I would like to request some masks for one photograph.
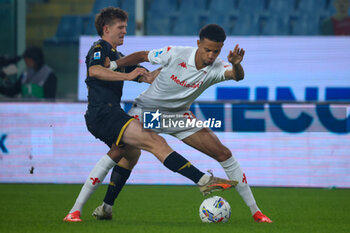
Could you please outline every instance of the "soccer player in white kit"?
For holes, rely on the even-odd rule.
[[[142,121],[142,113],[145,109],[155,111],[159,109],[160,112],[164,111],[185,117],[194,117],[189,109],[194,100],[205,90],[210,86],[216,83],[228,80],[241,81],[244,77],[244,71],[240,63],[243,59],[245,51],[236,45],[233,51],[230,51],[227,58],[229,63],[225,62],[218,57],[226,37],[224,30],[218,25],[212,24],[203,27],[200,32],[199,36],[200,38],[197,42],[198,48],[191,47],[169,46],[160,49],[149,51],[137,52],[126,57],[120,60],[126,59],[121,64],[126,64],[131,65],[143,62],[148,62],[161,65],[162,69],[160,73],[147,90],[137,97],[129,114]],[[258,207],[255,200],[246,178],[238,162],[233,156],[230,150],[222,144],[216,135],[208,128],[199,128],[193,127],[185,128],[174,127],[168,128],[152,129],[158,133],[164,133],[172,135],[176,137],[192,147],[202,152],[218,161],[224,169],[230,180],[238,180],[239,182],[235,188],[248,206],[255,221],[260,222],[272,222],[269,218],[262,213]],[[110,183],[103,204],[95,209],[92,215],[99,219],[112,219],[112,207],[116,198],[121,190],[138,160],[140,152],[132,156],[127,157],[134,157],[133,161],[123,158],[113,170]]]

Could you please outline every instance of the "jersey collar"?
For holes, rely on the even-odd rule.
[[[194,67],[196,69],[195,59],[195,55],[198,49],[199,48],[195,48],[192,52],[188,59],[187,64]],[[206,72],[207,74],[212,65],[208,65],[210,66],[207,66],[199,70]]]

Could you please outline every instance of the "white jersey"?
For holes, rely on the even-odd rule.
[[[140,94],[135,100],[138,107],[153,109],[160,109],[170,111],[188,110],[193,101],[205,90],[210,86],[216,83],[221,82],[226,80],[224,76],[225,70],[233,68],[230,64],[225,62],[219,58],[216,59],[213,64],[199,70],[197,70],[195,63],[195,56],[197,49],[193,47],[169,46],[164,48],[150,51],[148,55],[148,58],[151,64],[158,64],[163,67],[160,73],[147,90]]]

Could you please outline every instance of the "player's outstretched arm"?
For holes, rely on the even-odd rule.
[[[241,48],[240,49],[238,44],[237,44],[234,49],[233,51],[230,51],[228,57],[227,56],[229,62],[232,64],[232,69],[225,72],[225,78],[234,80],[239,81],[244,79],[244,72],[243,68],[240,63],[242,62],[245,52],[245,50]]]
[[[131,72],[130,73],[126,73],[116,72],[101,66],[102,65],[95,65],[88,68],[89,76],[92,77],[102,80],[109,81],[117,81],[128,80],[132,80],[141,75],[145,75],[149,72],[142,68],[137,68]]]
[[[139,51],[126,56],[116,61],[116,65],[119,67],[129,66],[133,66],[143,62],[148,62],[148,55],[149,51]]]

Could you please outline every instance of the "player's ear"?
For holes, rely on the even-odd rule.
[[[200,40],[197,40],[197,46],[200,47]]]
[[[105,34],[109,32],[109,28],[108,25],[104,25],[103,28],[103,34]]]

